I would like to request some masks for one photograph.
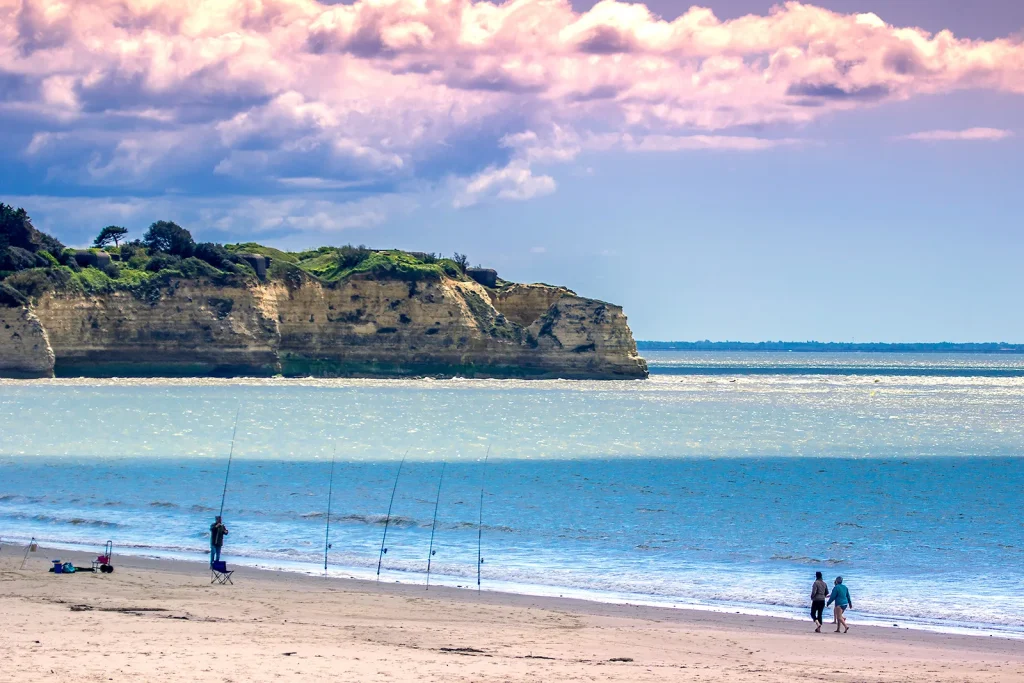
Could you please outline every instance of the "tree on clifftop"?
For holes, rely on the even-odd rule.
[[[12,206],[0,202],[0,250],[9,247],[17,247],[33,253],[43,250],[47,251],[56,258],[60,256],[65,246],[54,238],[35,229],[26,211],[22,208],[16,209]]]
[[[111,225],[102,229],[98,236],[94,240],[93,246],[99,248],[106,247],[112,240],[116,247],[119,246],[119,242],[127,235],[128,231],[125,227]]]
[[[165,221],[157,221],[150,225],[142,240],[145,247],[151,252],[157,251],[179,256],[185,258],[191,256],[195,250],[195,243],[189,231],[173,222]]]
[[[459,253],[455,252],[452,259],[459,267],[464,274],[469,264],[468,257],[464,254]]]

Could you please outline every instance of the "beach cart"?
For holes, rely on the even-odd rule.
[[[94,572],[98,570],[102,573],[112,573],[114,570],[111,562],[112,558],[112,542],[108,540],[104,546],[102,553],[92,562],[92,568]]]

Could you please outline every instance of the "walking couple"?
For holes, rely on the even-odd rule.
[[[845,610],[852,608],[852,601],[849,590],[843,583],[843,578],[840,576],[835,579],[833,589],[830,594],[828,586],[822,577],[820,570],[816,575],[816,579],[812,587],[811,596],[811,615],[816,625],[815,632],[820,633],[823,622],[823,612],[825,607],[834,603],[834,622],[836,626],[835,632],[839,633],[842,627],[845,634],[850,629],[846,621]]]

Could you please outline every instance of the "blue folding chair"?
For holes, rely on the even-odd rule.
[[[231,578],[234,570],[228,570],[225,561],[215,561],[211,563],[211,569],[212,575],[211,584],[217,584],[222,585],[229,584],[233,585]]]

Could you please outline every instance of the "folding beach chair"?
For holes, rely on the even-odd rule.
[[[228,570],[224,561],[215,561],[211,563],[211,569],[212,575],[211,584],[217,584],[222,585],[229,584],[233,585],[231,578],[234,570]]]

